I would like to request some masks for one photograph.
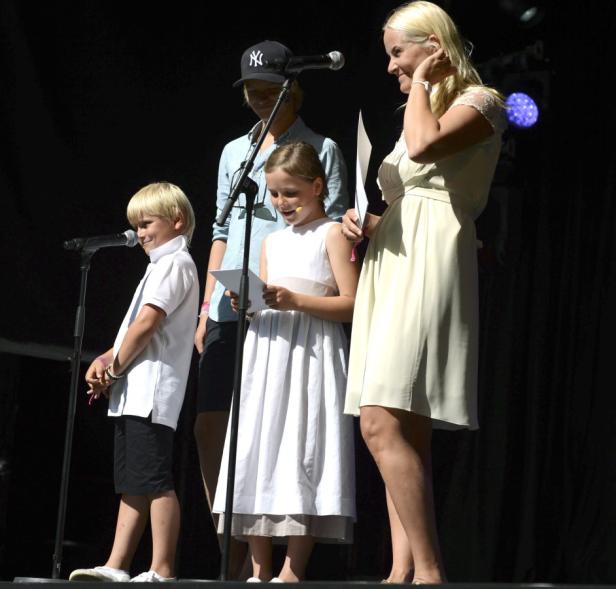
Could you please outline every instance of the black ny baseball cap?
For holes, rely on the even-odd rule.
[[[241,60],[241,78],[232,85],[237,86],[248,80],[261,80],[280,84],[284,83],[286,78],[281,72],[280,66],[276,67],[272,65],[273,63],[284,64],[293,55],[290,49],[278,42],[266,40],[250,47],[244,51]]]

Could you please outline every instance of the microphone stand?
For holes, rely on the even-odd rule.
[[[255,159],[281,105],[285,101],[295,76],[286,79],[282,86],[276,103],[255,144],[246,161],[242,163],[240,176],[216,221],[217,225],[223,225],[240,192],[244,192],[246,199],[246,215],[243,260],[238,303],[238,318],[235,357],[233,398],[231,412],[227,481],[220,580],[224,582],[228,578],[229,556],[232,523],[237,443],[241,390],[244,339],[246,331],[246,320],[248,305],[248,277],[250,240],[254,202],[259,187],[248,175],[253,167]]]
[[[52,579],[60,579],[68,490],[72,447],[72,443],[79,377],[85,319],[85,302],[87,282],[87,277],[92,257],[98,248],[81,250],[81,278],[79,300],[75,316],[73,352],[71,358],[71,379],[66,426],[63,463],[61,479],[59,503],[53,559]]]

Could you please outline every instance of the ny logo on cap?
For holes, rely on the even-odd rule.
[[[262,66],[263,64],[262,57],[263,59],[263,52],[259,50],[253,51],[255,50],[253,50],[250,55],[250,59],[249,66],[253,67]]]

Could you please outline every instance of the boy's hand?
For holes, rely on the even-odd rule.
[[[92,362],[87,371],[85,377],[86,382],[89,388],[87,394],[92,396],[93,399],[98,399],[101,394],[107,396],[107,390],[111,383],[107,377],[105,371],[106,365],[104,361],[104,358],[99,356]]]
[[[297,294],[283,287],[271,285],[267,285],[263,291],[263,298],[265,302],[270,308],[284,311],[297,309]]]
[[[90,386],[99,382],[106,377],[105,371],[107,364],[104,358],[99,356],[92,362],[87,371],[85,377],[86,382]]]

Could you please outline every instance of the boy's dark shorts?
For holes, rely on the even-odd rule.
[[[216,411],[230,411],[233,388],[236,343],[237,337],[237,322],[233,321],[227,322],[216,322],[208,317],[206,325],[206,334],[204,344],[204,350],[199,359],[199,370],[197,400],[197,413]]]
[[[151,495],[173,490],[174,486],[172,467],[174,430],[170,427],[160,424],[152,423],[150,418],[145,418],[134,416],[123,416],[116,418],[114,448],[114,479],[116,493],[131,495]]]

